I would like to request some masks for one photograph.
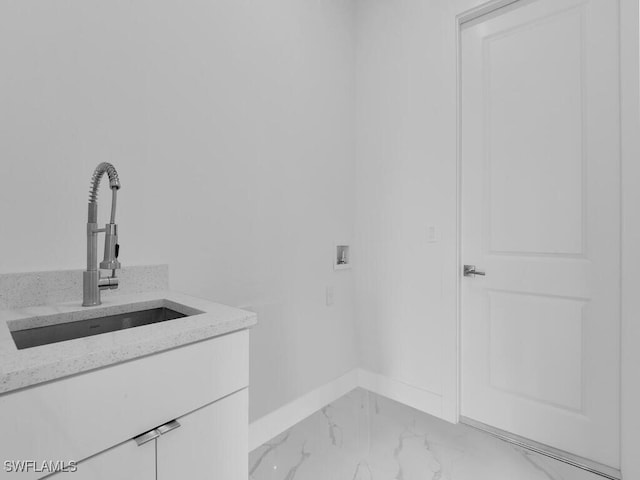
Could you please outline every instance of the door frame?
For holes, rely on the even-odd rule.
[[[621,107],[621,204],[622,208],[621,225],[621,324],[621,416],[620,420],[621,434],[621,474],[623,479],[640,478],[640,459],[637,455],[640,443],[637,433],[640,429],[640,381],[636,379],[640,356],[640,298],[637,293],[640,288],[639,274],[640,270],[640,191],[637,187],[640,183],[640,11],[638,0],[619,0],[620,10],[620,77]],[[462,25],[490,13],[516,3],[526,3],[536,0],[489,0],[470,9],[455,11],[456,116],[456,266],[457,270],[456,295],[456,376],[455,415],[456,421],[460,421],[462,377],[461,346],[462,320],[461,316],[462,246],[462,171],[461,38]]]

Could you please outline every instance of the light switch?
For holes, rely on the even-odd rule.
[[[331,307],[334,303],[334,287],[332,286],[327,286],[326,289],[326,305]]]
[[[428,225],[427,228],[427,242],[430,243],[434,243],[438,241],[438,230],[436,226],[434,225]]]

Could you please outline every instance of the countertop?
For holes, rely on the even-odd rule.
[[[258,323],[255,313],[177,293],[164,291],[115,296],[104,300],[101,306],[93,307],[82,307],[80,301],[59,304],[0,311],[0,394],[134,359],[250,327]],[[109,315],[162,306],[164,303],[172,309],[172,304],[184,305],[190,316],[168,321],[35,347],[18,350],[10,331]]]

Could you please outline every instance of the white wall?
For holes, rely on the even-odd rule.
[[[253,307],[260,315],[260,324],[252,333],[251,418],[255,418],[355,367],[352,271],[333,272],[331,262],[333,241],[353,236],[354,134],[353,3],[342,0],[252,2],[248,0],[189,1],[7,0],[0,3],[0,217],[2,221],[0,273],[80,268],[84,267],[86,203],[90,175],[99,161],[112,161],[118,168],[123,186],[119,194],[118,219],[120,226],[121,260],[124,265],[169,263],[172,288],[229,304]],[[325,286],[335,285],[335,306],[325,306]],[[101,218],[107,220],[107,196],[103,185]]]
[[[358,335],[362,366],[372,371],[443,396],[442,412],[433,412],[453,421],[456,417],[456,193],[456,84],[455,15],[483,2],[479,1],[421,0],[358,0],[356,57],[357,125],[356,176],[357,180],[356,249],[358,270],[356,282]],[[435,226],[437,242],[428,242],[428,226]]]

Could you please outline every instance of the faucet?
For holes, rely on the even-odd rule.
[[[87,229],[87,269],[83,273],[83,306],[96,306],[101,304],[100,290],[117,289],[120,281],[116,276],[116,271],[121,266],[118,260],[119,250],[117,227],[115,219],[117,192],[121,186],[116,169],[112,164],[104,162],[97,166],[91,178],[89,195]],[[110,222],[103,228],[98,228],[97,219],[97,211],[98,207],[97,200],[98,190],[102,176],[107,173],[112,194],[112,198]],[[99,233],[105,233],[104,252],[104,260],[98,265],[97,254]],[[99,269],[111,270],[111,276],[102,277]]]

